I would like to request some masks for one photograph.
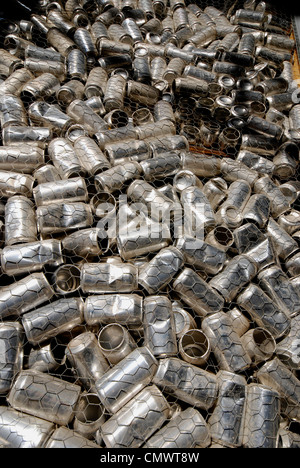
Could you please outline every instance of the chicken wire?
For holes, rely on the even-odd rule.
[[[38,1],[30,20],[12,21],[0,54],[1,75],[0,96],[2,143],[0,150],[0,175],[2,240],[0,306],[0,445],[6,447],[206,448],[225,447],[298,447],[300,414],[299,349],[300,330],[299,253],[300,224],[299,201],[299,111],[298,86],[293,74],[294,46],[290,16],[261,1],[228,2],[72,0],[52,2]]]

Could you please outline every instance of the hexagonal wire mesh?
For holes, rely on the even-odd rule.
[[[264,2],[153,0],[40,0],[30,19],[12,22],[0,54],[1,77],[0,92],[2,143],[0,150],[0,177],[2,232],[0,307],[0,445],[6,447],[101,447],[115,448],[298,447],[300,443],[300,383],[299,379],[300,301],[299,122],[300,108],[292,67],[295,49],[290,18]]]

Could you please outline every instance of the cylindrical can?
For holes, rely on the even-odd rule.
[[[160,359],[157,371],[153,379],[153,383],[162,388],[164,392],[173,396],[197,408],[207,410],[215,404],[218,394],[218,387],[216,375],[176,357],[169,357],[171,358]]]
[[[279,178],[288,180],[293,177],[296,173],[299,162],[299,149],[296,143],[289,141],[281,145],[278,149],[273,159],[274,167],[274,175],[279,177]]]
[[[263,194],[253,194],[249,199],[246,205],[243,210],[243,218],[244,222],[250,222],[255,224],[261,229],[265,227],[268,222],[270,214],[270,201],[268,197]]]
[[[94,110],[83,101],[78,99],[71,102],[67,109],[67,113],[74,121],[83,125],[88,132],[92,135],[108,128],[107,124],[102,117],[93,111]]]
[[[91,32],[86,28],[82,27],[78,27],[75,31],[73,37],[74,41],[80,50],[88,57],[92,57],[96,55],[96,50],[93,39],[92,40]]]
[[[163,249],[152,259],[142,267],[139,270],[139,274],[138,283],[150,294],[155,294],[166,287],[170,282],[174,276],[181,268],[184,262],[182,253],[175,247],[170,246]]]
[[[236,373],[240,372],[248,368],[251,363],[251,359],[248,353],[244,347],[239,336],[233,328],[233,324],[229,316],[223,312],[219,312],[204,318],[201,326],[203,331],[211,343],[211,348],[218,362],[220,369]]]
[[[211,349],[209,340],[203,331],[198,329],[191,329],[184,333],[181,337],[178,344],[179,352],[183,360],[190,363],[194,365],[201,366],[205,364],[209,358]]]
[[[66,363],[65,346],[61,343],[55,337],[48,342],[38,347],[32,348],[29,353],[26,368],[40,370],[38,371],[49,373],[56,371],[62,366]]]
[[[105,374],[109,368],[109,364],[102,353],[95,334],[90,331],[86,331],[73,338],[68,344],[66,348],[65,355],[69,363],[72,367],[73,372],[87,391],[95,391],[95,382]]]
[[[190,236],[183,236],[177,240],[176,245],[177,249],[181,251],[184,257],[185,262],[195,267],[200,269],[206,273],[214,275],[219,273],[223,269],[227,257],[224,251],[219,249],[213,245],[204,241],[200,239],[194,238]]]
[[[300,310],[300,296],[299,291],[295,287],[286,273],[283,272],[282,268],[278,265],[274,265],[262,271],[258,275],[258,279],[260,283],[261,287],[272,299],[280,308],[285,308],[288,310],[291,317],[298,314]]]
[[[34,370],[22,370],[18,375],[12,387],[7,399],[10,405],[15,409],[19,411],[24,411],[29,414],[60,425],[66,425],[71,422],[74,417],[77,402],[81,391],[81,387],[75,384],[70,383],[59,378]]]
[[[251,357],[252,361],[252,365],[257,365],[263,362],[268,360],[272,357],[275,352],[276,348],[276,343],[274,338],[271,333],[267,330],[261,327],[257,327],[249,330],[240,338],[245,349]]]
[[[105,145],[105,150],[104,154],[106,155],[112,165],[116,165],[131,161],[141,161],[150,158],[151,154],[150,148],[148,144],[143,140],[137,141],[128,141],[124,140],[123,142],[111,143]]]
[[[186,311],[178,301],[176,301],[172,303],[172,308],[174,316],[175,324],[175,330],[177,338],[179,339],[186,333],[190,330],[198,328],[197,327],[195,320],[190,313]]]
[[[146,298],[145,297],[143,306],[144,310],[144,315],[143,319],[145,340],[145,344],[150,350],[154,356],[162,358],[177,355],[177,346],[174,315],[173,314],[171,301],[167,297],[157,296],[150,296]]]
[[[74,99],[80,99],[83,97],[84,91],[84,85],[77,79],[73,79],[69,81],[68,81],[61,86],[56,93],[56,98],[57,96],[58,101],[62,101],[65,105],[69,105]]]
[[[70,80],[76,79],[82,82],[85,82],[87,77],[87,68],[86,57],[84,53],[80,50],[76,48],[70,51],[67,56],[67,73]]]
[[[220,370],[217,374],[217,379],[219,391],[218,399],[215,407],[211,415],[208,420],[208,424],[213,442],[220,443],[226,447],[239,447],[242,445],[243,429],[242,425],[246,394],[247,383],[245,377],[228,371]]]
[[[118,363],[109,370],[101,377],[96,381],[96,390],[102,404],[109,412],[113,414],[117,412],[146,386],[150,383],[157,369],[157,361],[153,355],[147,347],[143,347],[134,349]]]
[[[26,313],[22,318],[22,322],[25,332],[27,340],[34,346],[46,341],[64,332],[69,330],[82,323],[83,317],[83,301],[79,298],[63,298],[41,307]]]
[[[218,176],[220,173],[220,159],[216,157],[200,154],[189,152],[183,152],[182,155],[182,161],[183,169],[187,169],[192,171],[196,175],[200,177],[207,177]]]
[[[252,187],[259,178],[259,174],[255,170],[251,169],[244,164],[239,161],[227,158],[223,158],[220,163],[220,169],[224,179],[227,181],[232,182],[239,181],[240,184],[242,180],[243,181]]]
[[[1,318],[13,316],[19,316],[45,302],[53,297],[54,292],[44,274],[45,273],[34,273],[20,280],[15,282],[11,285],[5,286],[1,289],[0,296],[0,316]]]
[[[32,173],[37,182],[37,184],[40,184],[61,180],[61,175],[57,169],[51,164],[46,163],[42,165]]]
[[[278,307],[277,305],[260,287],[253,283],[251,283],[236,299],[237,305],[248,312],[255,323],[260,327],[265,329],[270,332],[275,339],[279,338],[287,334],[290,328],[291,320],[289,316],[289,311],[284,307]]]
[[[53,431],[56,426],[52,423],[45,420],[25,413],[6,406],[1,406],[0,409],[0,438],[8,442],[8,448],[42,448]]]
[[[88,99],[94,96],[98,96],[103,97],[104,93],[105,93],[106,85],[108,78],[107,72],[103,68],[99,67],[94,67],[90,72],[87,78],[84,89],[84,93],[87,99]]]
[[[52,275],[52,281],[53,287],[57,295],[64,295],[73,293],[79,290],[80,284],[80,269],[77,265],[71,264],[63,264],[56,269]]]
[[[144,178],[148,181],[160,179],[170,176],[175,175],[181,167],[181,159],[179,155],[175,152],[168,152],[164,153],[159,153],[158,157],[153,157],[139,162],[142,169]]]
[[[12,169],[13,171],[32,174],[32,172],[40,166],[44,164],[45,160],[44,152],[43,148],[40,148],[37,146],[29,144],[23,144],[21,148],[14,146],[0,146],[0,170],[4,170],[8,171]]]
[[[299,320],[299,314],[291,319],[291,326],[289,332],[286,337],[277,344],[276,349],[276,355],[289,369],[294,370],[298,369],[299,365],[299,355],[298,351],[299,337],[299,329],[300,325]]]
[[[106,419],[105,411],[103,407],[100,402],[98,395],[95,393],[83,392],[78,402],[78,405],[73,424],[74,431],[89,440],[96,440],[97,444],[96,436],[97,432],[105,421]],[[94,441],[92,443],[96,445]]]
[[[65,138],[61,137],[53,139],[49,144],[48,149],[49,155],[54,165],[60,173],[62,173],[64,177],[68,178],[71,177],[77,177],[82,175],[83,169],[80,162],[78,157],[76,154],[72,144]]]
[[[133,265],[126,263],[116,262],[118,263],[84,263],[81,268],[80,287],[84,293],[107,293],[118,292],[123,293],[136,291],[137,287],[137,268]]]
[[[266,158],[250,151],[242,150],[238,154],[236,159],[257,172],[262,175],[268,175],[272,176],[274,171],[274,163]]]
[[[124,107],[124,101],[126,93],[126,89],[127,81],[121,74],[115,74],[110,76],[107,82],[106,87],[104,94],[103,100],[106,111],[109,112],[115,109],[122,108]]]
[[[112,366],[121,361],[137,347],[137,345],[127,328],[123,326],[118,323],[111,323],[104,326],[100,331],[98,337],[98,342],[100,349],[102,353]]]
[[[285,196],[280,189],[268,175],[264,175],[266,176],[261,177],[255,182],[254,187],[254,192],[266,195],[270,200],[270,205],[271,215],[275,218],[279,216],[285,212],[290,208],[290,204],[288,199]]]
[[[20,126],[28,124],[27,116],[24,105],[20,98],[16,96],[9,94],[5,94],[0,97],[0,110],[1,114],[0,119],[1,127],[4,128],[10,125],[18,125]]]
[[[51,140],[53,131],[49,128],[33,126],[16,126],[12,125],[3,129],[2,134],[3,145],[14,145],[19,146],[24,143],[32,143],[37,142],[41,147],[45,147],[46,143]]]
[[[28,197],[15,195],[7,200],[5,207],[5,246],[28,242],[33,242],[37,240],[37,225],[34,206],[33,202]]]
[[[105,443],[106,447],[123,448],[139,448],[155,431],[159,429],[169,416],[170,406],[163,394],[155,385],[151,385],[141,391],[128,402],[116,413],[103,424],[101,430],[102,436]]]
[[[207,315],[213,314],[222,310],[224,304],[224,300],[220,294],[212,288],[193,270],[189,268],[185,268],[174,281],[173,286],[174,290],[179,294],[183,301],[191,307],[200,317],[204,317]]]
[[[20,96],[24,103],[28,101],[30,102],[36,99],[45,98],[50,96],[56,93],[60,86],[60,82],[57,77],[50,73],[43,73],[43,74],[27,82],[23,87]]]
[[[143,307],[143,297],[136,294],[107,294],[103,295],[93,295],[86,298],[84,308],[84,316],[85,320],[88,325],[106,325],[112,323],[117,323],[130,329],[136,329],[142,327]]]
[[[52,24],[64,33],[71,36],[74,34],[75,30],[75,26],[59,9],[55,8],[52,8],[48,10],[47,15],[47,21],[51,24]]]
[[[86,229],[82,229],[70,234],[62,239],[62,246],[64,251],[69,255],[73,255],[84,258],[84,257],[101,255],[103,253],[107,250],[108,243],[107,239],[103,237],[100,229],[96,228],[90,228]]]
[[[199,411],[193,408],[187,408],[173,418],[161,429],[146,442],[143,446],[143,448],[151,448],[149,449],[158,448],[164,449],[191,448],[205,448],[209,446],[211,442],[211,438],[207,424]]]
[[[232,231],[227,225],[223,224],[217,226],[212,230],[208,234],[205,239],[205,242],[221,251],[225,252],[229,250],[233,246],[234,240],[234,236]],[[225,265],[225,261],[224,263],[223,267]]]
[[[83,436],[74,430],[68,428],[63,426],[61,426],[54,430],[46,442],[43,448],[63,449],[67,448],[72,449],[77,449],[92,448],[99,449],[99,445]]]
[[[288,257],[291,257],[295,253],[296,253],[298,249],[298,245],[297,240],[292,237],[289,233],[272,218],[270,218],[267,227],[267,232],[271,239],[275,247],[278,257],[284,261],[286,261]]]
[[[281,413],[290,419],[294,419],[298,422],[300,417],[299,411],[300,391],[299,381],[294,372],[290,369],[279,359],[276,357],[273,359],[265,363],[257,372],[257,380],[263,385],[270,387],[279,393],[281,402]]]
[[[53,27],[52,27],[48,30],[47,35],[47,40],[50,45],[55,48],[58,52],[64,56],[67,56],[68,54],[71,50],[76,48],[76,45],[74,41],[62,32],[57,28]]]
[[[213,228],[216,224],[216,220],[214,212],[208,200],[202,190],[197,187],[188,187],[182,191],[180,199],[184,212],[184,221],[186,234],[203,239],[204,232],[207,232]]]
[[[28,174],[24,174],[16,172],[8,171],[0,171],[0,196],[7,198],[11,197],[15,195],[22,195],[26,196],[30,198],[32,196],[32,192],[34,183],[34,178]]]
[[[38,229],[41,234],[49,234],[64,232],[75,229],[90,227],[93,222],[93,217],[90,205],[80,202],[69,203],[62,202],[54,203],[44,206],[39,206],[36,211]]]
[[[123,229],[119,230],[117,237],[117,245],[121,257],[125,260],[141,256],[150,252],[155,252],[167,246],[171,243],[171,236],[170,231],[166,223],[152,222],[147,222],[147,219],[142,219],[137,217],[137,218],[127,224]]]
[[[65,64],[60,61],[56,61],[34,58],[26,58],[24,62],[24,67],[29,70],[36,75],[40,75],[44,73],[51,73],[57,77],[62,80],[65,78],[67,72],[67,68]]]
[[[300,213],[298,210],[292,209],[286,213],[282,215],[278,218],[278,224],[285,229],[286,232],[293,236],[293,234],[300,230]]]
[[[279,393],[274,389],[263,385],[252,383],[247,386],[246,393],[244,421],[243,440],[243,444],[244,448],[276,448],[277,446],[280,417],[280,398]]]
[[[11,73],[1,84],[0,89],[1,94],[12,94],[19,97],[21,91],[23,87],[26,83],[34,78],[34,75],[30,71],[25,68],[20,68]]]
[[[110,166],[109,162],[94,140],[92,138],[85,136],[81,136],[75,140],[74,145],[74,150],[77,155],[82,166],[87,172],[89,174],[94,176],[105,169],[108,169]]]
[[[58,201],[62,201],[75,202],[80,201],[84,202],[88,201],[88,195],[86,183],[84,178],[80,177],[73,177],[75,178],[60,180],[38,184],[33,190],[33,194],[36,206],[43,206],[51,204]]]
[[[16,275],[17,276],[26,273],[31,273],[35,271],[41,271],[46,265],[53,267],[57,266],[63,263],[64,261],[62,254],[61,244],[60,240],[52,239],[20,244],[11,246],[5,246],[1,253],[1,265],[4,273],[10,276]]]
[[[140,177],[142,170],[138,163],[134,161],[130,161],[123,164],[119,164],[96,175],[95,180],[95,184],[98,190],[105,191],[112,193],[118,190],[121,190],[124,185],[127,182]]]
[[[0,394],[3,395],[8,393],[15,377],[21,369],[23,364],[24,329],[19,322],[6,322],[0,323],[0,343],[2,358],[0,373]]]
[[[230,302],[234,299],[241,289],[254,278],[257,273],[257,267],[254,261],[246,255],[241,254],[231,259],[221,272],[209,281],[209,286],[217,290],[223,297],[225,301]]]
[[[167,219],[168,214],[170,217],[170,213],[174,207],[174,205],[170,199],[164,195],[159,192],[154,186],[145,181],[141,180],[134,180],[130,185],[127,191],[127,196],[135,202],[140,203],[146,205],[149,212],[153,221],[161,222],[163,219]]]

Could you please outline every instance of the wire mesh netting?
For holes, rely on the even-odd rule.
[[[300,447],[300,252],[299,169],[300,111],[298,82],[292,73],[296,51],[290,16],[267,3],[255,1],[122,0],[40,0],[28,19],[10,20],[0,53],[0,117],[2,143],[0,147],[1,274],[0,301],[0,447],[206,448],[226,447],[269,448]]]

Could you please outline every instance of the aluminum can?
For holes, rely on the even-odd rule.
[[[139,270],[139,274],[138,283],[150,294],[155,294],[166,287],[181,268],[183,266],[184,262],[182,253],[175,247],[170,246],[163,249],[152,259],[142,267]]]
[[[164,449],[191,448],[205,448],[209,446],[211,442],[211,438],[208,427],[203,417],[199,411],[193,408],[187,408],[173,418],[161,429],[146,442],[143,446],[143,448],[160,448]]]
[[[87,202],[88,200],[88,195],[86,183],[84,178],[80,177],[75,177],[65,180],[60,180],[38,184],[33,190],[33,196],[37,207],[51,204],[59,201],[80,202],[78,201]]]
[[[64,232],[75,229],[91,227],[93,220],[92,211],[90,205],[80,202],[68,203],[62,202],[58,202],[43,206],[39,206],[36,211],[38,229],[41,234],[50,234]]]
[[[160,359],[157,371],[152,382],[162,389],[164,393],[171,395],[188,404],[197,408],[207,410],[215,404],[218,394],[218,386],[215,374],[188,363],[176,357],[168,357],[170,358]]]
[[[79,449],[90,448],[99,449],[99,445],[83,436],[74,430],[68,428],[63,426],[61,426],[54,430],[51,435],[48,439],[43,448],[47,448],[62,449],[62,448]]]
[[[54,424],[44,419],[27,414],[21,411],[18,411],[11,407],[1,406],[0,409],[0,418],[1,428],[0,433],[1,440],[7,441],[8,447],[11,448],[43,448],[48,438],[55,428]]]
[[[287,334],[290,328],[291,322],[289,315],[289,311],[284,307],[278,307],[277,305],[260,287],[253,283],[252,283],[237,297],[236,301],[239,307],[245,310],[251,317],[258,326],[267,330],[272,334],[275,339],[282,337]]]
[[[20,243],[33,242],[37,240],[37,226],[34,205],[30,199],[22,195],[16,195],[9,198],[5,205],[5,245],[9,246]]]
[[[244,425],[243,444],[244,448],[276,448],[277,446],[280,417],[280,397],[278,392],[268,386],[252,383],[247,386],[245,406]]]
[[[274,265],[262,271],[258,275],[258,279],[262,288],[273,300],[279,307],[285,307],[289,311],[289,315],[292,317],[299,313],[300,305],[300,296],[299,291],[295,288],[287,274],[285,274],[279,265]]]
[[[179,295],[184,302],[192,308],[195,313],[201,317],[205,317],[207,315],[213,314],[222,310],[224,303],[223,297],[216,291],[193,270],[189,268],[185,268],[177,277],[173,283],[173,288]]]
[[[57,169],[65,178],[81,176],[83,171],[80,161],[76,153],[72,144],[65,138],[61,137],[54,138],[49,144],[48,150],[50,158],[54,165]]]
[[[233,328],[233,325],[230,318],[223,312],[219,312],[204,318],[201,326],[203,331],[209,340],[210,341],[212,350],[218,362],[220,369],[236,373],[240,372],[248,368],[251,363],[251,359],[248,353],[243,346],[240,338]]]
[[[37,272],[25,277],[11,285],[5,286],[2,287],[0,293],[0,318],[12,317],[18,317],[50,299],[54,296],[54,292],[44,274],[45,273]]]
[[[21,369],[23,364],[24,331],[20,323],[7,321],[7,322],[0,323],[0,342],[2,358],[0,373],[0,394],[4,395],[8,393],[13,383],[13,380]]]
[[[137,268],[133,265],[126,263],[116,262],[118,263],[83,263],[81,270],[80,287],[84,293],[109,293],[118,292],[123,293],[136,291],[137,287]]]
[[[106,447],[123,448],[139,448],[147,439],[151,437],[154,432],[159,429],[168,418],[170,410],[170,406],[163,394],[155,385],[151,385],[141,391],[127,403],[116,413],[107,420],[102,426],[101,431]]]
[[[175,324],[171,301],[168,298],[159,296],[150,296],[144,299],[144,318],[143,320],[144,326],[145,344],[156,357],[162,358],[177,355],[177,346]]]
[[[78,335],[69,341],[68,346],[67,344],[65,355],[68,362],[72,367],[73,372],[83,386],[86,390],[95,392],[95,382],[99,379],[109,370],[109,364],[102,353],[98,343],[96,335],[89,330]]]
[[[40,241],[33,242],[4,247],[1,253],[1,264],[3,272],[9,276],[17,276],[26,273],[32,273],[36,271],[41,271],[46,266],[54,267],[62,264],[64,260],[62,255],[61,242],[55,239],[49,239]]]
[[[217,374],[217,378],[219,390],[219,396],[215,407],[211,415],[208,420],[208,424],[211,436],[213,442],[222,444],[226,447],[241,447],[243,440],[243,428],[242,423],[245,404],[247,383],[245,377],[225,370],[219,370]]]
[[[81,324],[83,320],[83,303],[82,299],[73,297],[75,298],[60,299],[56,300],[50,304],[45,305],[35,310],[29,310],[22,318],[22,322],[25,332],[27,340],[34,346],[38,345],[51,339],[64,332],[72,329],[76,326]]]
[[[126,356],[96,381],[96,390],[102,404],[110,413],[115,414],[127,403],[133,399],[142,389],[151,383],[153,377],[157,369],[158,364],[155,357],[146,346],[131,351],[131,353]]]
[[[176,245],[177,249],[181,251],[184,257],[184,261],[189,264],[204,271],[205,273],[213,275],[218,274],[223,268],[225,264],[227,258],[225,252],[210,244],[200,239],[197,239],[190,236],[183,236],[177,240]]]

